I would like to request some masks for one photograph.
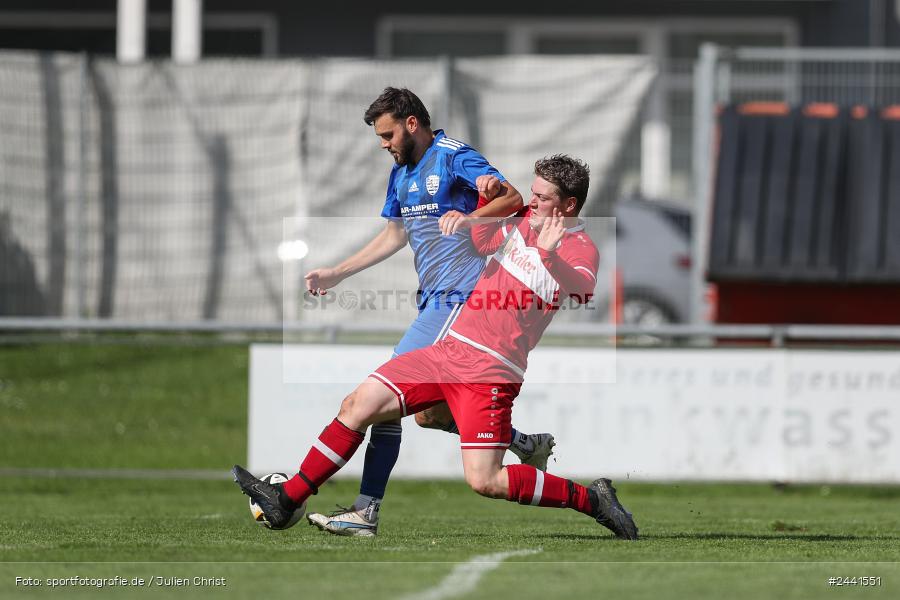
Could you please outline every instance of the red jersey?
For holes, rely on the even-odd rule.
[[[570,298],[579,303],[586,303],[593,295],[599,263],[599,253],[594,243],[585,232],[583,223],[568,229],[554,251],[546,251],[537,247],[538,232],[529,225],[531,210],[526,208],[509,219],[485,225],[477,225],[472,228],[472,241],[479,252],[491,255],[481,276],[459,317],[448,331],[449,335],[496,358],[520,377],[524,377],[529,352],[538,342],[563,300]]]

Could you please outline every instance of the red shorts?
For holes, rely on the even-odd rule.
[[[452,337],[448,337],[437,344],[406,353],[394,358],[377,369],[371,375],[392,390],[398,399],[403,417],[419,412],[446,400],[459,430],[462,449],[486,449],[507,448],[511,442],[511,420],[512,404],[521,387],[521,383],[483,383],[485,372],[498,372],[497,381],[510,380],[501,374],[507,369],[491,356]]]

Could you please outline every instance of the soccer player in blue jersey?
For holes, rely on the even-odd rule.
[[[522,208],[522,195],[478,152],[463,142],[447,137],[442,130],[432,130],[428,110],[411,90],[388,87],[370,106],[363,117],[367,125],[373,126],[383,148],[391,154],[395,163],[389,177],[385,204],[381,214],[387,221],[384,228],[365,247],[334,267],[314,269],[305,276],[308,292],[321,295],[348,277],[388,258],[409,243],[412,249],[419,282],[419,314],[395,348],[394,356],[438,342],[451,326],[484,268],[485,258],[476,252],[467,232],[473,218],[506,217]],[[387,482],[399,454],[401,426],[399,421],[373,425],[366,454],[359,496],[350,508],[342,508],[330,515],[311,513],[307,518],[322,530],[341,535],[374,536],[377,532],[378,517]],[[510,449],[525,463],[545,470],[554,442],[551,434],[526,435],[513,429]],[[415,415],[420,426],[458,433],[448,408],[443,404]],[[476,211],[479,194],[492,200]]]

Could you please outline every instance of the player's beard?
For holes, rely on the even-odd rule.
[[[415,146],[415,141],[413,137],[409,132],[404,130],[404,134],[396,153],[393,157],[397,165],[402,166],[406,165],[409,161]]]

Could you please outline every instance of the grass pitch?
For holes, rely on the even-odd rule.
[[[6,508],[0,520],[0,596],[35,593],[13,584],[16,577],[63,578],[75,575],[86,577],[224,577],[228,587],[116,588],[117,596],[179,595],[232,594],[236,597],[293,591],[303,598],[389,598],[428,593],[473,557],[520,550],[536,550],[534,554],[513,557],[483,574],[475,589],[458,597],[556,598],[583,595],[594,589],[617,598],[735,597],[819,598],[828,595],[895,598],[900,580],[899,490],[880,488],[831,488],[826,496],[815,486],[778,491],[768,486],[620,484],[620,498],[633,510],[644,537],[637,542],[616,541],[607,531],[574,511],[520,506],[478,497],[459,482],[392,482],[376,539],[337,538],[302,523],[283,533],[264,530],[251,521],[246,499],[230,481],[153,481],[82,479],[4,478],[0,480],[0,501]],[[341,481],[325,486],[309,505],[320,512],[356,496],[355,482]],[[881,576],[881,587],[830,589],[828,577]],[[97,589],[66,587],[65,593],[90,597]]]
[[[569,598],[573,597],[636,598],[892,598],[900,596],[900,491],[894,487],[847,487],[739,485],[634,484],[617,482],[622,501],[634,513],[644,539],[622,543],[586,517],[569,510],[540,509],[480,498],[459,482],[395,481],[390,484],[377,539],[337,538],[302,524],[282,533],[265,530],[251,522],[246,499],[225,476],[228,467],[246,457],[246,348],[234,347],[202,348],[62,345],[0,349],[0,406],[2,413],[0,468],[201,468],[222,470],[223,480],[147,480],[9,475],[0,478],[0,598],[63,595],[79,597],[246,597],[275,594],[303,598]],[[356,481],[328,483],[310,502],[310,510],[327,511],[356,497]],[[69,583],[51,588],[51,579],[115,577],[144,584],[100,588]],[[472,564],[473,558],[528,550],[497,564]],[[857,585],[829,586],[830,577],[857,578]],[[862,587],[859,577],[880,577],[880,585]],[[23,585],[28,577],[42,581],[40,586]]]
[[[43,468],[137,468],[192,469],[222,468],[224,463],[245,460],[248,378],[248,348],[233,346],[212,347],[60,344],[39,346],[0,347],[0,409],[3,413],[3,434],[0,438],[0,466]]]

